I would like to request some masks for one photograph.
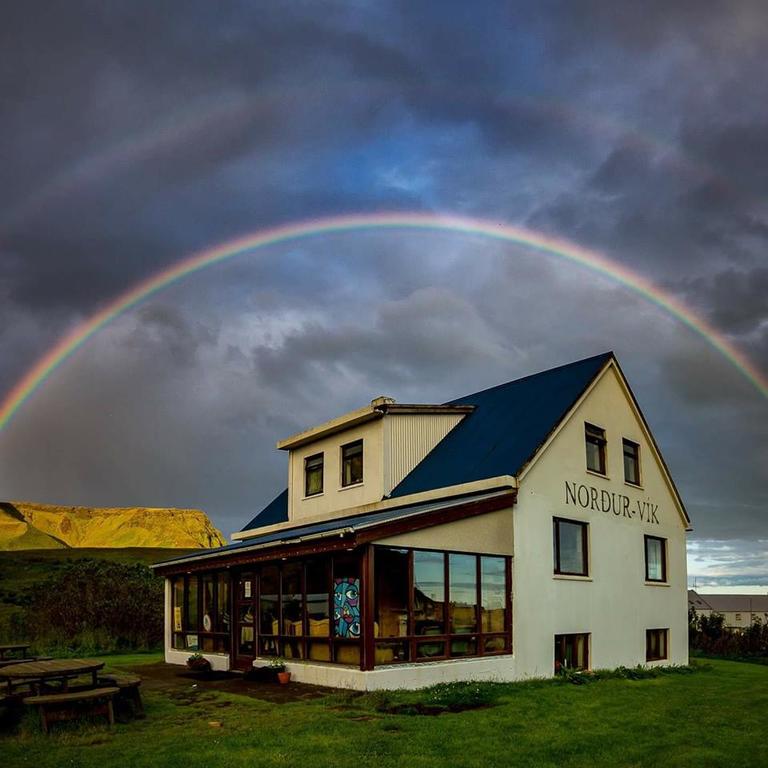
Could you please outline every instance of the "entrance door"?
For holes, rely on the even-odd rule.
[[[257,653],[257,614],[258,604],[257,597],[258,589],[257,576],[253,571],[234,573],[234,612],[232,647],[232,665],[234,669],[247,670],[252,669],[252,663]]]

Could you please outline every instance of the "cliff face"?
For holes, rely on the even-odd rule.
[[[98,547],[207,548],[221,546],[227,542],[202,510],[163,508],[101,508],[71,507],[25,502],[0,502],[0,550],[21,549]]]

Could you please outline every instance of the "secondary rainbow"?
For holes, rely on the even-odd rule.
[[[402,229],[478,235],[522,246],[576,263],[615,280],[671,314],[705,339],[746,377],[763,396],[768,398],[768,378],[722,334],[678,300],[655,286],[652,282],[601,254],[560,238],[494,220],[428,213],[382,212],[343,215],[295,222],[245,235],[197,252],[132,287],[61,338],[14,386],[0,405],[0,431],[4,428],[16,412],[59,366],[109,322],[175,282],[208,267],[266,246],[324,235],[372,230]]]

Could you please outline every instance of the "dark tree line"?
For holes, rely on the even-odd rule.
[[[142,564],[127,564],[98,560],[83,559],[70,564],[33,588],[28,597],[28,603],[14,634],[25,634],[38,649],[85,651],[140,650],[161,647],[163,638],[163,580]]]
[[[689,643],[691,648],[708,654],[735,657],[768,657],[768,624],[763,624],[757,617],[749,628],[735,630],[725,627],[723,615],[715,613],[708,615],[699,615],[692,606],[689,610]]]

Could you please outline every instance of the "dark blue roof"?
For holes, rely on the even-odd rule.
[[[391,496],[396,497],[503,475],[515,475],[530,460],[607,362],[614,356],[609,352],[529,376],[451,401],[453,405],[475,405],[475,410],[464,418],[392,491]]]
[[[244,531],[288,521],[288,491],[287,489],[282,492],[274,499],[246,525],[240,530]]]

